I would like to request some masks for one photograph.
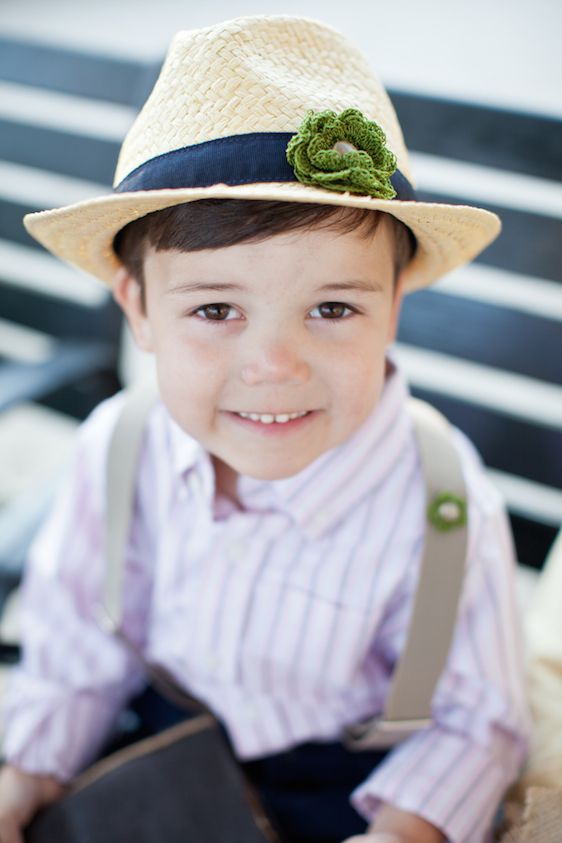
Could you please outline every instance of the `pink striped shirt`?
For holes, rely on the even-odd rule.
[[[243,509],[215,496],[213,468],[208,453],[172,421],[161,403],[155,407],[148,422],[140,464],[133,526],[128,549],[124,595],[124,629],[151,661],[166,667],[179,682],[209,704],[223,720],[241,759],[282,751],[302,741],[336,739],[344,726],[382,711],[391,672],[403,645],[419,568],[424,529],[424,491],[413,431],[406,407],[407,389],[398,371],[388,378],[380,404],[353,437],[292,477],[270,483],[241,476],[238,490]],[[354,806],[370,820],[382,800],[419,815],[443,830],[452,843],[483,843],[500,797],[517,772],[526,752],[527,722],[520,658],[521,649],[513,585],[514,558],[502,503],[486,477],[471,445],[457,433],[469,494],[470,531],[468,568],[454,644],[433,700],[433,726],[402,742],[352,795]],[[127,698],[144,685],[144,676],[120,643],[101,631],[94,619],[103,579],[104,452],[123,397],[117,396],[101,405],[82,427],[69,478],[32,552],[24,584],[24,660],[14,676],[7,703],[6,758],[23,769],[68,779],[95,757]]]

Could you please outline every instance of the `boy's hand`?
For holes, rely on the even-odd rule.
[[[341,843],[442,843],[444,836],[437,828],[420,817],[389,805],[385,804],[380,809],[373,823],[364,835],[357,835],[347,839]]]
[[[391,832],[372,832],[362,835],[354,836],[343,841],[343,843],[413,843],[413,839],[410,837],[407,838],[398,834]],[[0,837],[0,843],[4,843],[3,842]]]
[[[24,839],[22,835],[22,831],[18,821],[14,817],[8,816],[0,816],[0,843],[24,843]]]
[[[24,843],[22,831],[28,824],[39,809],[59,799],[65,793],[65,788],[51,776],[39,776],[26,773],[10,765],[4,765],[0,771],[0,843]]]

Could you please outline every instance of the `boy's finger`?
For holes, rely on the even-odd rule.
[[[23,835],[20,829],[15,822],[3,822],[0,826],[0,843],[25,843]]]

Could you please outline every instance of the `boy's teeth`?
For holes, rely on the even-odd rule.
[[[263,414],[239,412],[237,414],[243,418],[247,418],[253,421],[258,421],[264,424],[281,423],[285,423],[289,421],[306,415],[308,411],[305,411],[296,413],[270,414]]]

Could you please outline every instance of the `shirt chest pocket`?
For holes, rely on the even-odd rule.
[[[249,689],[269,693],[285,693],[313,694],[345,690],[357,675],[371,644],[378,621],[376,610],[367,611],[352,605],[311,592],[286,582],[281,585],[264,577],[255,587],[253,604],[240,643],[240,682]]]

